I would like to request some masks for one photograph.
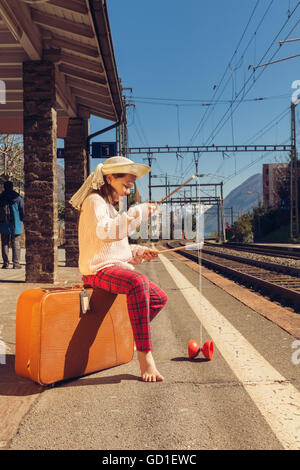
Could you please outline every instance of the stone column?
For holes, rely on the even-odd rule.
[[[65,242],[66,266],[73,267],[77,267],[79,251],[78,242],[78,226],[79,212],[70,205],[69,201],[73,195],[83,183],[87,177],[88,159],[89,158],[86,147],[86,143],[89,130],[89,119],[79,118],[70,118],[67,135],[65,139],[64,153],[65,171]]]
[[[26,239],[26,282],[43,283],[52,283],[56,280],[57,268],[57,191],[56,168],[56,148],[57,126],[55,79],[55,67],[53,63],[48,61],[31,61],[23,63],[23,79],[24,95],[23,99],[24,111],[24,162],[25,184],[25,219],[24,223]]]

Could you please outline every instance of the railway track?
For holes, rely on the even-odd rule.
[[[296,247],[272,246],[262,246],[250,244],[232,242],[232,243],[228,242],[220,245],[217,245],[214,243],[206,241],[204,246],[210,247],[214,247],[218,246],[224,249],[255,253],[267,256],[271,256],[281,258],[287,258],[296,260],[300,260],[300,248]]]
[[[292,306],[296,312],[300,312],[300,269],[295,267],[288,266],[277,263],[251,259],[244,256],[243,257],[225,253],[213,252],[213,248],[207,249],[205,246],[201,251],[200,258],[202,265],[214,270],[238,282],[240,282],[273,298],[281,302],[282,304]],[[179,253],[190,259],[199,263],[198,251],[182,250]],[[176,242],[168,242],[167,245],[171,248],[182,245],[182,243]]]

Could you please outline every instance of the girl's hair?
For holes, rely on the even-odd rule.
[[[106,175],[103,176],[105,183],[99,190],[94,190],[94,193],[96,193],[103,197],[107,203],[114,205],[113,192],[114,191],[110,184],[109,184],[106,179]],[[125,176],[126,172],[125,174],[121,173],[113,174],[113,176],[117,178],[121,178]],[[77,227],[78,229],[79,224],[79,220],[81,213],[81,207],[78,212]]]
[[[113,190],[112,186],[108,183],[105,175],[104,174],[104,178],[105,184],[96,192],[99,194],[105,199],[105,201],[111,204],[114,204],[113,193],[114,190]],[[116,178],[121,178],[125,176],[125,174],[123,173],[117,173],[112,175]]]

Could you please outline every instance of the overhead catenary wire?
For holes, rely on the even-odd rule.
[[[214,91],[212,99],[216,96],[225,77],[227,72],[228,71],[233,60],[239,48],[246,33],[254,15],[257,8],[259,4],[259,0],[257,0],[257,1],[245,27],[240,39],[230,60],[226,67],[221,79],[218,83],[217,87],[214,88],[215,91]],[[192,143],[195,137],[199,134],[201,130],[201,126],[205,119],[207,114],[208,110],[206,110],[201,120],[193,134],[190,140],[190,143]]]
[[[160,106],[184,107],[195,106],[208,106],[206,107],[218,105],[228,104],[232,103],[232,99],[220,100],[198,99],[167,98],[155,97],[137,97],[133,96],[131,99],[132,103],[129,104],[138,104],[136,103]],[[244,102],[253,102],[280,99],[286,98],[290,94],[284,94],[271,96],[267,96],[245,99]]]
[[[243,92],[243,97],[237,104],[233,110],[231,104],[227,110],[219,121],[217,125],[211,133],[206,142],[206,144],[211,143],[231,117],[232,113],[239,107],[241,103],[245,101],[244,98],[250,91],[256,83],[265,70],[264,67],[257,78],[250,85],[247,91],[245,91],[246,86],[253,77],[255,72],[254,70],[242,88],[237,95],[234,101],[237,101],[237,99]],[[284,23],[266,51],[262,57],[259,63],[260,64],[264,59],[279,36],[296,11],[299,6],[300,2],[299,0],[294,9],[290,14],[288,18]],[[289,32],[285,38],[285,40],[289,37],[297,26],[300,21],[299,19]],[[280,45],[271,57],[271,61],[278,52],[280,48]],[[225,122],[221,122],[225,119],[226,118]],[[187,167],[187,172],[189,169]]]
[[[245,97],[249,92],[262,74],[264,70],[264,68],[260,74],[255,80],[250,87],[246,93],[246,86],[255,74],[255,70],[252,73],[236,96],[233,102],[231,101],[229,106],[219,122],[210,135],[206,141],[206,144],[212,142],[216,136],[224,126],[229,119],[232,118],[233,114],[239,105],[243,102],[245,102]],[[278,37],[279,35],[295,12],[300,2],[296,6],[288,18],[284,23],[280,30],[263,56],[260,62],[260,64]],[[272,5],[274,0],[271,0],[269,4],[252,37],[256,37],[256,34],[261,25],[270,9]],[[222,121],[229,113],[229,116],[224,123],[217,133],[216,132],[219,126]],[[237,106],[233,110],[233,104],[238,100],[236,99],[242,94],[242,99],[239,101]],[[226,74],[227,70],[230,69],[230,61],[222,78],[223,79]],[[244,53],[249,46],[252,41],[249,41]],[[294,27],[287,37],[288,37],[296,26]],[[278,51],[276,51],[272,58],[273,58]],[[231,76],[226,84],[231,80]],[[190,166],[187,169],[189,172]],[[192,136],[191,140],[192,142],[193,138]],[[199,133],[201,129],[200,126]]]
[[[242,98],[234,109],[232,109],[232,105],[230,105],[226,112],[219,121],[217,125],[211,133],[206,142],[212,141],[224,126],[241,103],[245,101],[245,97],[257,82],[260,77],[266,68],[264,68],[261,72],[257,78],[254,69],[235,98],[234,102],[236,102],[239,96],[242,94]],[[259,64],[261,64],[282,31],[295,13],[298,7],[300,2],[298,2],[294,9],[289,16],[285,21],[283,25],[260,60]],[[270,9],[274,1],[272,0],[269,4],[255,32],[253,36],[255,37],[258,29],[261,25],[266,16]],[[221,124],[223,120],[229,113],[229,115],[225,122],[222,126],[216,134],[216,132]],[[246,92],[246,86],[253,78],[253,83],[251,84],[249,89]],[[280,45],[272,56],[270,60],[272,60],[278,52],[280,48]],[[288,37],[298,24],[297,22],[285,39],[289,38]]]
[[[147,104],[153,104],[161,106],[167,105],[174,106],[187,106],[184,104],[179,104],[182,100],[183,102],[188,101],[188,102],[193,101],[197,102],[198,101],[208,101],[206,100],[198,100],[200,99],[189,100],[174,98],[163,98],[147,97],[143,97],[143,99],[151,100],[153,101],[138,101],[140,97],[136,97],[132,96],[133,101],[138,103],[141,102]],[[282,99],[291,95],[289,94],[282,94],[278,95],[268,96],[248,99],[245,99],[244,102],[261,102],[267,100]],[[221,104],[232,103],[232,100],[220,100],[220,102],[216,101],[215,100],[215,104]],[[191,162],[185,170],[184,175],[186,175],[191,169],[193,162]],[[176,101],[176,104],[164,103],[164,102],[169,100]],[[140,137],[140,141],[144,143],[144,139]],[[177,159],[176,168],[178,167],[178,157]],[[178,130],[178,136],[179,134],[179,128]],[[185,176],[181,176],[182,179]],[[178,124],[179,127],[179,121]]]
[[[215,128],[211,133],[207,140],[208,143],[214,139],[218,134],[224,126],[230,117],[230,116],[222,123],[225,118],[230,112],[232,108],[228,108],[220,120]],[[271,44],[265,53],[260,60],[259,65],[262,62],[282,31],[285,27],[287,23],[300,5],[300,1],[299,1],[291,14],[291,16],[287,19],[282,27],[273,40]],[[251,83],[249,88],[245,93],[245,97],[257,82],[266,69],[266,65],[260,72],[258,78],[257,76],[255,81]],[[299,19],[290,31],[287,36],[287,37],[291,34],[298,24],[299,24],[300,20]],[[240,105],[244,101],[241,99],[236,105],[232,112],[234,112]],[[253,71],[247,81],[245,85],[247,85],[253,77],[255,71]],[[234,101],[236,102],[239,96],[243,92],[244,86],[239,92]],[[271,61],[278,52],[280,48],[280,45],[271,57]]]
[[[259,131],[250,138],[248,139],[246,143],[250,141],[254,143],[260,138],[264,135],[269,132],[281,121],[290,113],[290,106],[281,112],[277,115],[267,124]],[[224,178],[224,186],[232,179],[260,161],[270,156],[270,152],[266,152],[266,153],[254,160],[254,161],[243,167],[238,171],[234,170],[236,171]],[[217,174],[226,161],[223,160],[220,165],[216,171]],[[288,139],[281,143],[285,144],[290,140]],[[212,177],[210,181],[213,179]]]
[[[256,36],[258,31],[266,17],[272,5],[274,0],[271,0],[260,21],[248,43],[242,54],[243,58],[247,50],[250,46],[254,39],[256,43]],[[205,113],[200,122],[198,126],[198,131],[194,133],[191,139],[191,142],[198,136],[202,129],[205,122],[206,113]],[[223,75],[221,82],[218,86],[218,91],[222,82],[225,77],[227,72],[230,68],[230,65],[232,61],[234,56],[233,56],[230,61]],[[221,97],[227,87],[231,80],[231,79],[230,75],[225,85],[221,94]],[[255,9],[257,8],[258,4],[256,4]],[[251,19],[252,17],[254,15],[251,15]],[[244,80],[244,85],[245,83],[245,78]],[[248,25],[250,24],[248,21]]]
[[[260,161],[264,160],[266,158],[271,158],[269,157],[275,154],[271,151],[269,151],[259,157],[254,161],[248,164],[248,165],[241,168],[238,173],[239,174],[246,170]],[[225,184],[236,175],[230,175],[225,179],[224,184]],[[282,144],[288,143],[290,139],[289,138],[282,142]],[[300,134],[300,130],[297,134],[297,138]]]
[[[290,111],[290,106],[287,107],[277,115],[261,129],[257,132],[245,142],[245,144],[249,142],[255,143],[257,140],[269,132],[280,122],[289,115]],[[233,178],[238,175],[243,171],[252,166],[259,161],[267,157],[269,154],[268,152],[264,156],[257,159],[252,163],[237,172],[235,168],[235,172],[224,179],[224,185]],[[216,171],[217,175],[225,162],[224,158],[220,165]],[[288,138],[283,144],[287,143],[289,140]],[[192,162],[191,163],[187,170],[191,168]],[[212,181],[213,177],[208,181]],[[217,176],[220,178],[220,175]],[[231,158],[232,156],[228,157]]]
[[[257,81],[260,76],[259,74],[259,76],[255,78],[255,83],[254,81],[248,89],[247,90],[247,86],[249,83],[250,78],[247,79],[249,80],[244,81],[244,85],[240,91],[241,95],[237,94],[238,98],[242,95],[242,99],[238,102],[237,106],[233,107],[232,101],[230,99],[231,106],[231,110],[230,116],[232,117],[233,114],[236,110],[239,105],[243,102],[248,102],[248,99],[244,97],[249,93],[249,92]],[[169,101],[168,105],[173,105],[177,106],[177,111],[179,106],[189,105],[196,105],[199,103],[196,101],[191,100],[193,101],[184,101],[176,102],[176,104]],[[226,113],[225,112],[225,117],[221,123],[218,123],[217,127],[214,129],[212,133],[214,138],[217,135],[228,120],[228,119],[223,123],[223,122],[226,117]],[[286,25],[288,21],[292,18],[300,2],[298,2],[296,7],[294,9],[289,16],[288,20],[286,21],[278,34],[280,34],[280,33]],[[269,52],[274,42],[274,39],[273,41],[263,57],[267,55]],[[221,104],[221,100],[216,100],[216,104]],[[193,161],[189,164],[189,168],[193,165]],[[269,9],[272,4],[274,2],[270,2],[269,5]],[[295,23],[297,24],[292,28],[294,29],[297,25],[299,23]],[[212,103],[211,102],[209,108],[214,104]],[[185,172],[189,171],[187,167],[186,168]],[[279,51],[275,51],[275,56],[276,54]],[[239,100],[235,99],[235,103]],[[268,100],[268,97],[263,98]],[[229,104],[229,100],[227,100],[227,103]],[[261,25],[262,23],[262,19],[260,23]],[[257,36],[253,36],[254,39]],[[185,177],[182,174],[181,177]],[[221,124],[222,126],[220,130],[220,128]],[[276,39],[278,36],[277,34]],[[265,13],[266,14],[267,10]],[[201,103],[204,104],[206,103]]]

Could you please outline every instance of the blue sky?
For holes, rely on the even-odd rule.
[[[180,0],[107,0],[110,24],[117,67],[124,88],[132,88],[132,92],[124,91],[128,103],[134,105],[127,108],[129,147],[193,145],[269,144],[289,143],[290,133],[290,116],[289,109],[293,90],[290,85],[296,80],[300,80],[300,57],[253,70],[252,66],[294,55],[300,53],[300,42],[287,43],[279,47],[279,40],[300,38],[300,2],[296,0]],[[199,158],[199,172],[207,176],[201,178],[201,183],[215,183],[224,182],[224,196],[250,176],[262,172],[262,164],[288,160],[288,154],[239,153],[226,155],[202,153]],[[193,155],[185,153],[179,157],[174,154],[155,155],[152,165],[152,175],[164,175],[154,181],[161,185],[167,172],[170,184],[179,184],[188,179],[195,171]],[[103,128],[112,123],[96,118],[91,118],[91,133]],[[148,194],[147,179],[139,180],[139,188],[145,201]],[[115,134],[110,132],[94,140],[114,140]],[[145,155],[129,157],[144,164]],[[158,190],[154,190],[154,199],[162,194]],[[298,109],[295,121],[299,124]],[[93,160],[92,168],[100,161]]]

